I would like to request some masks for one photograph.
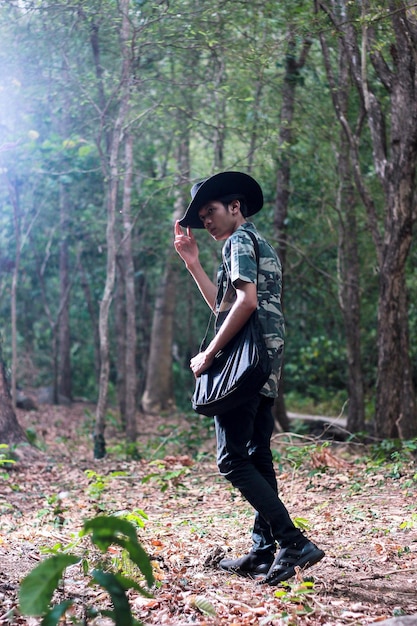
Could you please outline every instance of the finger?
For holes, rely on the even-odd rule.
[[[196,243],[196,239],[193,232],[189,226],[187,226],[187,234],[190,239],[193,243]]]
[[[182,229],[179,223],[179,220],[176,220],[174,228],[175,235],[181,235],[182,233]]]

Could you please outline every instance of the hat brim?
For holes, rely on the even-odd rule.
[[[244,196],[247,208],[247,215],[250,216],[260,211],[263,205],[263,194],[260,186],[252,177],[244,173],[243,172],[222,172],[211,177],[202,182],[188,207],[183,217],[179,220],[179,224],[184,227],[198,228],[202,229],[204,226],[198,214],[200,209],[210,201],[217,200],[225,196],[236,194],[236,196]]]

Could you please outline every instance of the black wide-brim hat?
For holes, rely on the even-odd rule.
[[[196,183],[191,190],[191,194],[192,200],[187,209],[179,224],[184,227],[198,228],[203,229],[204,225],[198,214],[200,209],[209,202],[217,200],[227,196],[234,196],[239,197],[244,196],[247,209],[247,216],[251,216],[260,211],[263,205],[263,194],[260,185],[250,176],[245,173],[230,171],[220,173]]]

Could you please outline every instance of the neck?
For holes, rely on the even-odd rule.
[[[241,215],[240,215],[236,218],[235,227],[233,231],[234,232],[241,226],[246,223],[246,219]]]

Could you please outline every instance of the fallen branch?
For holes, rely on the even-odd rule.
[[[390,576],[394,574],[405,573],[413,573],[417,572],[417,568],[407,568],[405,569],[398,569],[392,570],[382,573],[374,573],[373,575],[365,577],[361,577],[358,581],[370,580],[382,578],[385,578],[386,576]]]

